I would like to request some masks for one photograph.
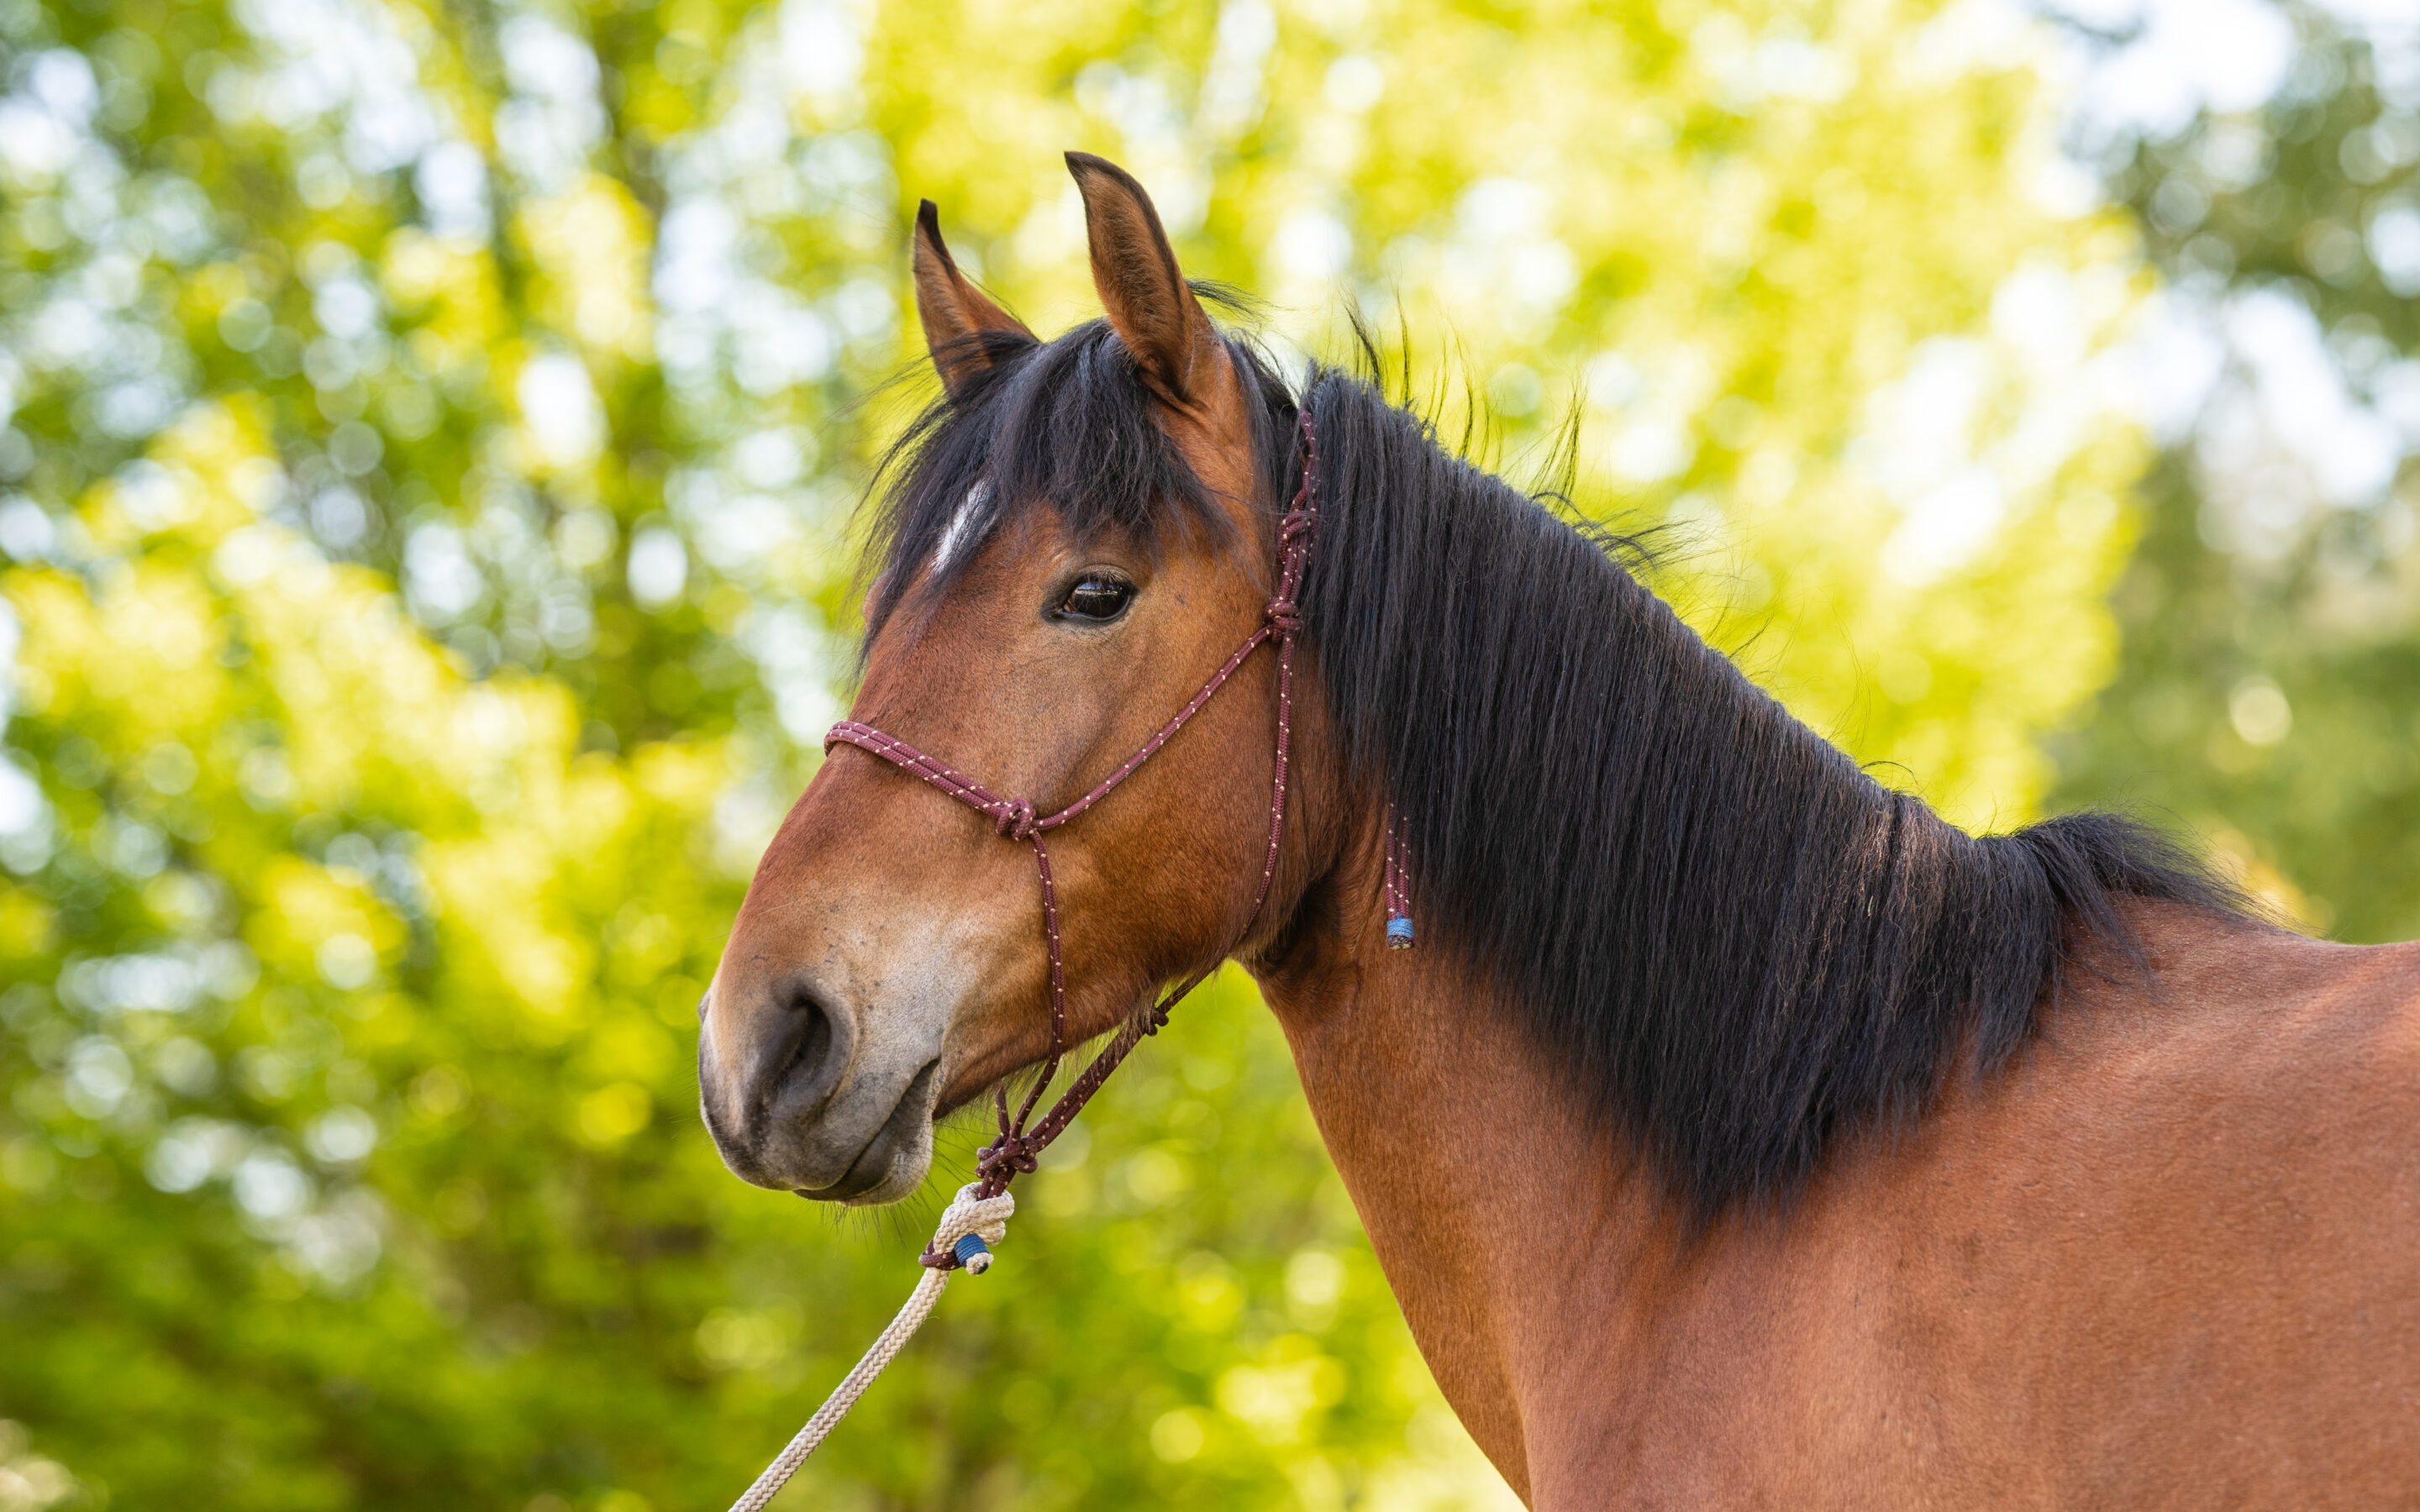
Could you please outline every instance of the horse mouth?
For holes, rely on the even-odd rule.
[[[938,1057],[920,1069],[902,1092],[893,1108],[839,1180],[822,1188],[794,1188],[797,1196],[810,1200],[875,1205],[897,1200],[921,1182],[930,1160],[930,1135],[939,1063]]]

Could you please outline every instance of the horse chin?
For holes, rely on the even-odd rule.
[[[927,1121],[907,1146],[892,1150],[882,1179],[865,1191],[837,1198],[843,1205],[856,1207],[886,1206],[901,1200],[920,1189],[932,1165],[932,1125]],[[825,1199],[825,1194],[800,1194],[818,1199]]]

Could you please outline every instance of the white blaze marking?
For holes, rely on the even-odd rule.
[[[938,546],[933,559],[932,571],[938,574],[945,569],[974,517],[988,498],[990,487],[987,478],[976,482],[970,489],[953,517]]]

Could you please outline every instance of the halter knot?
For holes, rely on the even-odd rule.
[[[1036,830],[1036,808],[1031,800],[1020,798],[1009,801],[995,813],[996,833],[1003,837],[1023,841],[1032,839]]]
[[[1010,1173],[1032,1173],[1038,1168],[1039,1140],[1004,1131],[998,1139],[979,1149],[975,1170],[987,1181],[999,1181],[1003,1187]]]
[[[1289,512],[1281,520],[1279,534],[1279,543],[1281,548],[1292,544],[1295,540],[1315,531],[1317,524],[1317,517],[1298,508]]]
[[[1273,596],[1264,607],[1264,617],[1269,625],[1281,635],[1291,635],[1300,628],[1301,623],[1298,605],[1292,599]]]

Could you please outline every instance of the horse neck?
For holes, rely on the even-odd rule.
[[[1307,899],[1280,958],[1259,970],[1264,993],[1289,1041],[1312,1113],[1424,1354],[1459,1417],[1509,1481],[1526,1495],[1530,1432],[1524,1411],[1588,1390],[1601,1402],[1607,1391],[1573,1381],[1572,1324],[1587,1318],[1592,1351],[1619,1348],[1625,1326],[1606,1314],[1608,1295],[1644,1301],[1656,1253],[1672,1249],[1675,1232],[1636,1154],[1589,1119],[1510,1024],[1516,1019],[1485,977],[1431,948],[1398,952],[1382,947],[1381,831],[1373,822]]]

